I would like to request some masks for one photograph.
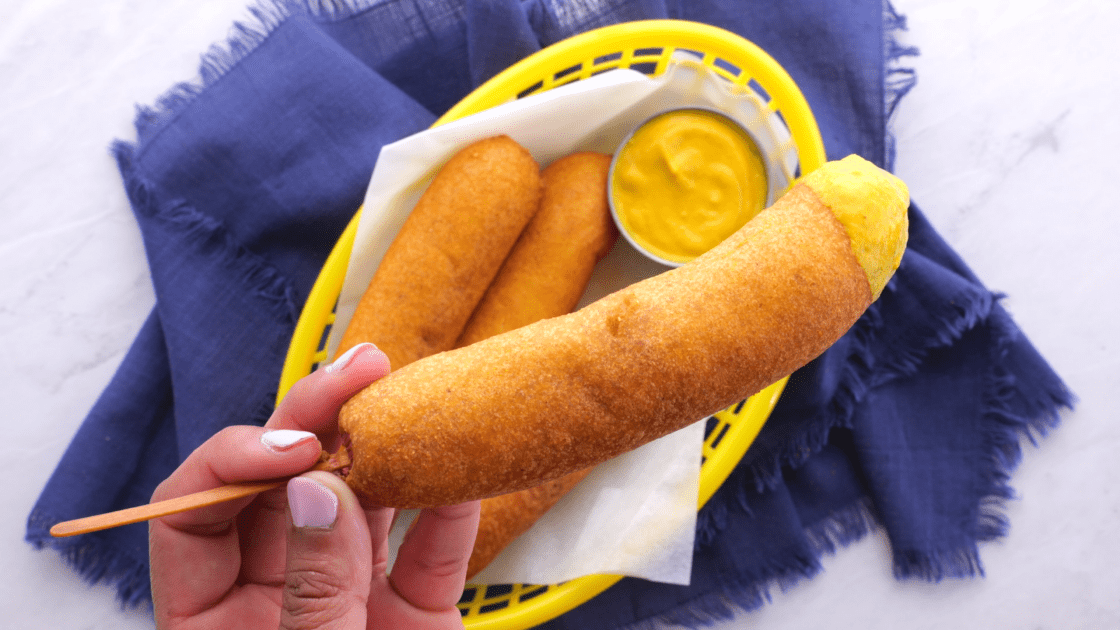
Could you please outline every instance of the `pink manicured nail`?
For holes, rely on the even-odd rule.
[[[265,446],[275,451],[284,451],[289,449],[297,444],[306,440],[316,438],[315,434],[307,431],[289,430],[272,430],[261,435],[260,440]]]
[[[365,342],[354,346],[342,355],[337,358],[331,363],[324,368],[325,372],[330,373],[336,372],[345,369],[359,353],[366,351],[368,349],[377,349],[372,343]]]
[[[328,528],[332,527],[337,517],[338,505],[338,498],[330,489],[312,479],[304,477],[297,477],[288,481],[287,492],[292,522],[295,527],[306,528]]]

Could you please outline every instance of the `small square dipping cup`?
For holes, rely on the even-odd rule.
[[[701,107],[687,107],[660,112],[639,125],[626,136],[613,157],[608,176],[608,200],[611,214],[620,232],[633,247],[652,260],[671,267],[681,266],[723,241],[768,205],[768,177],[766,160],[750,132],[736,121],[719,111]]]

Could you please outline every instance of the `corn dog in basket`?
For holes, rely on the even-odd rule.
[[[812,360],[842,336],[878,296],[898,265],[906,245],[908,192],[901,181],[858,156],[824,164],[723,243],[691,263],[618,291],[569,315],[546,320],[461,348],[418,360],[365,389],[343,407],[339,420],[348,452],[347,482],[356,492],[382,505],[406,508],[436,506],[518,491],[607,460],[745,399]]]

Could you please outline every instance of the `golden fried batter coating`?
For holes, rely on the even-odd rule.
[[[466,574],[468,580],[491,563],[495,557],[515,539],[526,531],[585,477],[593,468],[587,468],[521,491],[501,495],[482,500],[479,526]]]
[[[452,348],[476,306],[526,225],[537,210],[540,196],[540,168],[527,150],[505,135],[474,142],[453,156],[438,172],[383,257],[340,342],[338,354],[361,342],[372,342],[387,354],[395,370],[423,357]]]
[[[570,155],[551,164],[542,173],[543,191],[540,208],[521,236],[473,315],[456,346],[463,346],[547,318],[569,313],[575,308],[585,289],[596,263],[611,250],[619,234],[611,218],[606,197],[606,184],[611,158],[606,154],[582,152]]]

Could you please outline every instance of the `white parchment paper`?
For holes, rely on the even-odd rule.
[[[542,168],[571,152],[586,150],[612,153],[633,128],[656,113],[681,106],[701,106],[720,110],[738,120],[751,132],[767,160],[771,192],[786,189],[796,164],[796,151],[785,127],[757,95],[716,76],[697,61],[684,57],[677,57],[664,74],[655,79],[631,70],[616,70],[518,100],[409,137],[383,148],[370,182],[328,345],[330,356],[385,251],[436,171],[455,153],[475,140],[504,133],[528,149]],[[600,465],[524,535],[507,548],[471,582],[551,584],[590,574],[618,574],[677,584],[687,584],[690,579],[704,423],[698,418],[695,424]],[[621,237],[612,252],[597,266],[580,306],[632,283],[668,270],[638,253]],[[389,539],[394,551],[415,512],[402,515]]]

